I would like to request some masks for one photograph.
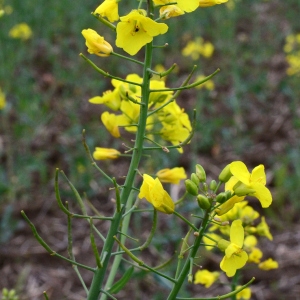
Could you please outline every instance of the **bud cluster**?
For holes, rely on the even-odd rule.
[[[215,180],[211,180],[208,184],[207,181],[206,173],[203,167],[199,163],[195,167],[195,173],[191,173],[190,179],[185,180],[185,184],[186,190],[191,196],[196,196],[197,202],[200,208],[204,210],[210,210],[216,204],[222,204],[231,198],[234,194],[232,191],[228,190],[224,192],[217,193],[219,187],[222,182],[227,182],[232,176],[230,169],[228,164],[222,171],[219,176],[219,183]]]

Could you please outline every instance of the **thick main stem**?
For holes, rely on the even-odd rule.
[[[137,171],[142,154],[143,148],[143,143],[145,134],[147,117],[149,96],[150,74],[148,70],[151,68],[152,56],[152,42],[146,45],[145,59],[143,72],[142,97],[141,101],[142,101],[138,126],[134,149],[128,173],[120,196],[122,208],[120,212],[115,212],[114,216],[101,253],[102,268],[96,269],[87,300],[98,300],[107,270],[113,247],[115,241],[113,237],[117,234],[127,202],[133,187]]]

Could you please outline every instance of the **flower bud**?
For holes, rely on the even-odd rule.
[[[200,182],[205,182],[206,180],[206,174],[204,168],[199,164],[197,164],[196,167],[196,174],[199,179]]]
[[[209,185],[210,190],[214,191],[217,187],[217,182],[214,180],[212,180]]]
[[[86,40],[86,45],[88,48],[88,52],[91,54],[95,54],[99,56],[109,56],[113,51],[113,49],[111,45],[106,41],[105,41],[104,37],[100,36],[97,32],[91,29],[84,29],[83,31],[82,29],[82,34]]]
[[[191,180],[197,185],[199,185],[200,182],[198,176],[194,173],[192,173],[191,176]]]
[[[93,154],[94,159],[99,160],[115,159],[119,157],[122,154],[117,150],[112,148],[108,148],[96,147],[96,148]]]
[[[217,202],[222,204],[223,203],[228,200],[226,192],[222,192],[220,193],[216,196],[216,200]]]
[[[220,250],[224,252],[225,252],[225,251],[230,244],[230,242],[224,239],[222,239],[218,241],[218,245],[217,245]]]
[[[230,190],[226,190],[228,191],[225,191],[227,198],[228,201],[232,196],[232,192]]]
[[[208,187],[206,183],[203,183],[203,189],[206,193],[208,191]]]
[[[240,196],[238,197],[254,194],[256,191],[255,190],[248,187],[245,184],[241,183],[237,183],[233,188],[235,195]]]
[[[185,181],[186,191],[190,194],[194,196],[197,196],[198,194],[198,187],[192,180],[188,179],[186,180]]]
[[[199,207],[205,210],[208,210],[211,206],[211,204],[208,198],[205,196],[201,194],[200,193],[197,197],[197,200]]]
[[[230,171],[230,164],[228,164],[221,172],[219,176],[219,180],[222,182],[226,182],[232,177],[232,173]]]

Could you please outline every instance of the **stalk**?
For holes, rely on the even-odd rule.
[[[120,226],[127,202],[130,196],[135,179],[137,170],[140,162],[143,150],[143,145],[146,128],[146,123],[147,119],[150,84],[150,74],[148,70],[151,69],[152,55],[153,47],[151,42],[145,46],[145,57],[143,73],[142,95],[142,104],[140,110],[140,115],[137,133],[132,157],[129,169],[122,192],[120,196],[121,206],[121,210],[115,212],[101,255],[102,269],[96,269],[95,274],[90,289],[87,300],[98,300],[107,270],[113,247],[115,241],[113,236],[117,235]]]

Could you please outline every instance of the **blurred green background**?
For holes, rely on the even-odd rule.
[[[87,52],[80,30],[91,27],[113,44],[114,36],[90,14],[100,3],[94,1],[65,0],[37,1],[1,0],[0,5],[5,13],[0,19],[0,87],[6,96],[6,105],[0,112],[0,236],[1,252],[0,266],[5,274],[8,264],[12,271],[2,287],[25,289],[24,299],[42,299],[29,293],[27,279],[35,263],[29,263],[28,273],[21,277],[17,264],[23,260],[19,258],[30,250],[19,255],[15,246],[23,244],[16,240],[18,236],[30,239],[30,234],[20,217],[19,211],[24,208],[34,220],[46,222],[44,215],[56,218],[57,210],[54,199],[53,181],[55,168],[62,168],[81,193],[85,192],[92,201],[107,191],[107,182],[92,169],[81,142],[81,132],[85,128],[88,144],[92,149],[96,146],[121,148],[121,142],[112,138],[101,124],[99,116],[103,108],[89,103],[88,99],[111,87],[109,80],[100,77],[78,54]],[[198,74],[209,75],[219,67],[222,71],[213,79],[215,88],[211,90],[203,89],[183,92],[178,101],[191,116],[192,108],[197,108],[197,130],[194,140],[181,157],[176,151],[153,161],[152,167],[154,171],[162,167],[184,166],[188,173],[192,172],[194,163],[201,163],[211,176],[215,176],[222,167],[232,160],[242,160],[251,168],[261,163],[266,166],[268,182],[274,197],[273,205],[265,212],[275,233],[287,232],[299,224],[298,217],[300,210],[300,94],[299,73],[292,76],[285,74],[288,67],[284,47],[287,35],[300,33],[299,13],[300,9],[300,0],[279,1],[239,0],[229,0],[228,4],[198,10],[192,14],[168,20],[169,30],[168,34],[157,39],[156,43],[169,43],[168,47],[156,51],[154,65],[161,64],[167,68],[176,62],[178,66],[176,74],[171,74],[167,80],[167,85],[173,87],[181,83],[196,63]],[[202,56],[196,60],[182,56],[181,52],[188,42],[200,37],[214,45],[213,55],[209,58]],[[135,66],[112,57],[108,58],[90,57],[98,65],[110,73],[120,76],[139,71]],[[13,25],[26,22],[32,30],[32,37],[26,40],[14,39],[8,35]],[[102,162],[102,167],[113,172],[126,172],[127,160],[122,158],[119,162]],[[63,185],[61,194],[68,198],[71,192]],[[280,299],[272,296],[252,299]],[[73,296],[63,299],[78,299]]]

